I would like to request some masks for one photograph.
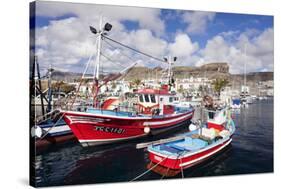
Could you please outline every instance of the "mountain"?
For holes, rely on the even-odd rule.
[[[211,63],[200,66],[201,67],[177,66],[173,67],[174,77],[179,79],[189,77],[208,77],[209,79],[222,78],[227,78],[230,82],[234,82],[238,85],[242,85],[244,78],[244,74],[229,74],[229,65],[226,63]],[[160,67],[151,68],[143,67],[133,67],[130,71],[121,78],[130,81],[136,79],[153,79],[160,78],[163,76],[167,75],[167,70]],[[80,80],[82,73],[64,72],[56,70],[52,74],[52,80],[71,82]],[[273,80],[273,72],[255,72],[247,74],[247,83],[251,83],[253,84],[260,81],[264,81]],[[91,75],[87,75],[84,77],[92,77]]]
[[[230,74],[229,73],[229,67],[227,63],[209,63],[211,64],[206,64],[200,67],[178,66],[172,67],[175,79],[176,78],[184,78],[192,76],[193,77],[208,77],[209,79],[220,78],[228,78]],[[127,80],[131,80],[135,79],[148,78],[152,79],[161,78],[162,75],[165,75],[166,70],[160,67],[153,68],[141,67],[135,67],[130,70],[123,79]]]
[[[66,72],[64,72],[56,70],[52,72],[52,80],[61,81],[70,82],[79,81],[81,79],[82,73]],[[89,77],[92,75],[86,74],[85,77]]]

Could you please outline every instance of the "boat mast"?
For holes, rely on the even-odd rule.
[[[107,35],[107,32],[111,31],[112,25],[108,23],[106,23],[103,28],[103,18],[104,17],[100,16],[99,23],[99,28],[98,30],[91,26],[90,25],[90,29],[93,34],[97,34],[97,48],[96,61],[95,74],[93,78],[93,97],[94,107],[97,107],[98,104],[97,99],[98,93],[101,86],[99,83],[99,74],[100,64],[101,46],[103,44],[101,44],[103,37],[103,36]]]
[[[171,84],[171,56],[168,56],[168,83]]]
[[[171,56],[168,56],[168,58],[164,58],[165,62],[169,63],[168,64],[168,83],[171,87],[172,83],[172,78],[173,80],[172,74],[173,76],[172,69],[172,64],[174,64],[174,63],[177,59],[177,57],[173,57],[173,60]]]
[[[95,79],[99,80],[99,72],[100,62],[101,46],[101,40],[103,32],[102,31],[102,20],[103,20],[102,16],[100,16],[99,25],[99,29],[97,39],[97,50],[96,63],[96,67],[95,71],[96,71],[95,75]]]
[[[244,86],[243,91],[245,96],[246,90],[246,62],[247,58],[246,51],[246,43],[244,46],[245,59],[244,62]]]
[[[36,55],[34,58],[34,68],[36,65],[37,71],[37,72],[39,87],[40,98],[41,104],[41,111],[43,112],[41,112],[44,117],[45,114],[44,99],[42,98],[44,98],[43,94],[41,90],[42,90],[41,78],[40,74],[40,70],[37,57]],[[36,96],[36,91],[35,93],[35,98]]]
[[[52,109],[51,103],[52,99],[52,88],[51,84],[52,78],[52,74],[53,68],[52,70],[52,65],[50,65],[48,71],[48,102],[47,109],[47,113],[51,111]]]

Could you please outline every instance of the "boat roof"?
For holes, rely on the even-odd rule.
[[[136,91],[136,94],[148,94],[163,95],[168,95],[172,96],[175,94],[171,94],[168,90],[164,89],[140,89]]]

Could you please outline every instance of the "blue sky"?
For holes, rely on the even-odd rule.
[[[63,3],[38,2],[37,7],[35,27],[36,33],[36,53],[41,58],[42,64],[50,64],[61,69],[76,71],[82,72],[79,68],[83,61],[87,60],[87,55],[89,49],[94,49],[93,45],[89,44],[90,36],[90,31],[88,34],[88,25],[97,25],[97,21],[99,16],[98,12],[103,12],[106,20],[112,23],[113,28],[109,35],[111,37],[160,58],[165,55],[178,56],[181,64],[188,66],[198,66],[212,62],[229,62],[231,73],[239,73],[242,71],[239,67],[244,63],[240,56],[247,56],[249,72],[260,71],[273,71],[273,16],[239,14],[175,10],[108,6],[104,6]],[[127,52],[141,64],[139,65],[146,66],[148,60],[143,57]],[[243,44],[247,46],[248,52],[243,51]],[[114,55],[114,49],[109,49],[108,53]],[[123,58],[123,60],[118,60],[121,64],[127,61]],[[112,68],[111,63],[107,62],[107,67]],[[86,52],[83,55],[82,48]],[[61,57],[59,54],[60,50],[62,53]],[[217,54],[214,49],[218,50]],[[30,29],[34,29],[33,25]]]

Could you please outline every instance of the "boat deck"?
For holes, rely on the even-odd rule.
[[[125,111],[107,110],[98,109],[92,108],[88,108],[86,112],[88,113],[99,114],[112,116],[129,117],[145,117],[162,118],[166,116],[167,115],[152,115],[154,116],[143,114],[137,114],[134,112]],[[188,107],[180,107],[176,106],[175,108],[174,106],[174,113],[178,114],[188,112],[192,112],[193,110],[192,108]]]
[[[167,143],[158,145],[150,146],[149,148],[154,151],[162,154],[169,155],[176,155],[185,152],[195,151],[201,149],[205,147],[209,144],[208,141],[198,138],[192,138],[192,136],[187,136],[183,138],[183,139]]]

